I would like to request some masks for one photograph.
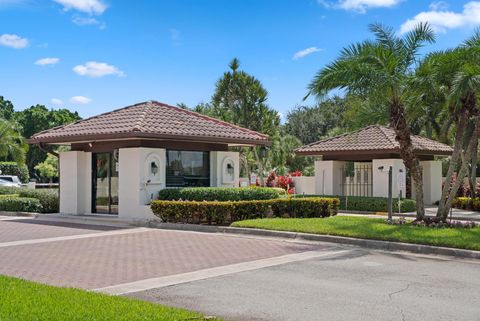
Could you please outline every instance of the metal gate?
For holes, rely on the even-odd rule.
[[[372,162],[346,162],[345,166],[341,167],[341,184],[340,188],[344,196],[373,196],[373,177]]]

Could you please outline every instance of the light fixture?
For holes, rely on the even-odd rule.
[[[156,163],[155,162],[151,162],[151,173],[155,176],[158,172],[158,167]]]
[[[266,146],[262,146],[260,149],[260,156],[261,158],[265,158],[267,155],[268,148]]]
[[[230,176],[231,175],[234,173],[234,168],[232,164],[230,163],[228,163],[227,166],[227,172]]]

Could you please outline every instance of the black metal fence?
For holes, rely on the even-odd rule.
[[[343,196],[373,196],[373,177],[372,162],[347,162],[346,165],[341,168],[341,176],[342,178],[340,187],[343,194]]]

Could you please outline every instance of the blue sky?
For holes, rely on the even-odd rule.
[[[171,104],[183,103],[192,106],[200,102],[208,102],[214,90],[215,81],[220,77],[233,57],[239,58],[243,69],[261,80],[269,93],[269,105],[284,115],[303,101],[307,85],[317,71],[336,57],[342,47],[370,36],[367,27],[369,23],[378,22],[391,26],[401,34],[420,21],[429,21],[437,31],[438,37],[435,45],[429,46],[432,50],[453,47],[471,35],[476,26],[480,25],[480,1],[362,0],[228,0],[124,1],[114,0],[0,0],[0,94],[13,102],[18,110],[40,103],[52,108],[68,107],[86,117],[138,102],[152,99]]]

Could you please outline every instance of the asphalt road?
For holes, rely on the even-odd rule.
[[[230,320],[305,320],[309,321],[320,320],[332,321],[339,320],[378,320],[384,321],[393,320],[444,321],[480,320],[480,261],[455,259],[400,253],[389,253],[355,248],[346,253],[228,275],[130,294],[129,296],[160,303],[199,311],[208,315],[218,316]]]

